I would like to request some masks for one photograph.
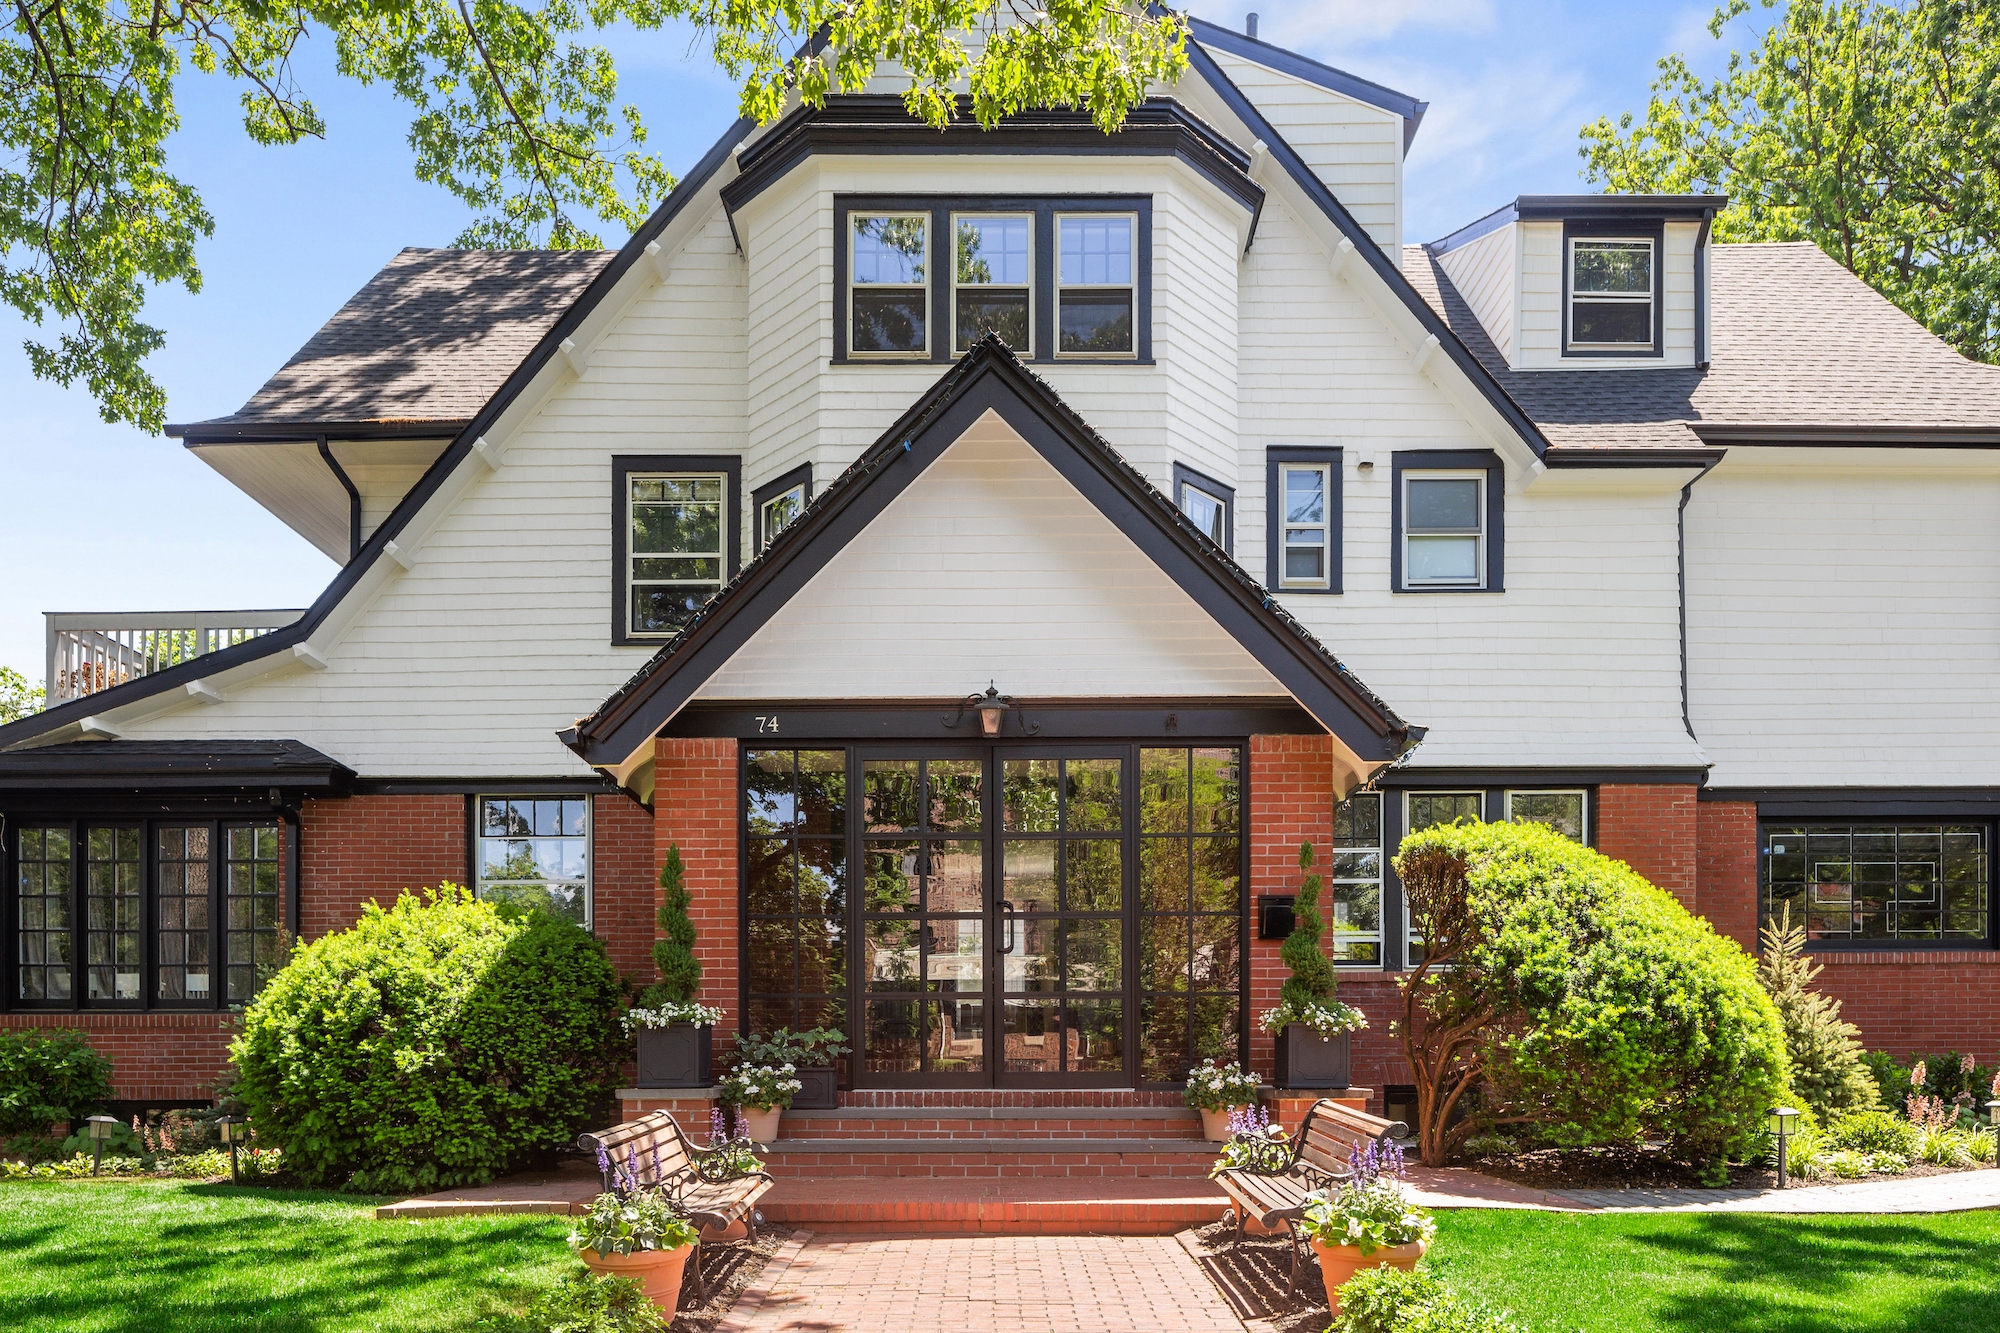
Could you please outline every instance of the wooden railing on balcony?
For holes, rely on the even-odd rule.
[[[49,705],[82,698],[212,652],[256,638],[295,622],[304,612],[301,608],[268,610],[113,613],[46,613],[46,690]]]

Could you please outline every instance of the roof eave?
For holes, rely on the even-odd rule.
[[[165,436],[182,440],[186,447],[228,443],[284,443],[309,442],[322,438],[341,441],[438,439],[455,437],[468,425],[472,418],[282,420],[244,422],[223,420],[189,423],[169,423],[164,429]]]

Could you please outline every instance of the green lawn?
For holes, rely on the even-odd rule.
[[[1706,1333],[1990,1333],[2000,1330],[2000,1212],[1923,1215],[1574,1214],[1487,1210],[1441,1211],[1432,1265],[1446,1279],[1476,1299],[1511,1309],[1536,1333],[1684,1330]]]
[[[521,1309],[532,1292],[574,1264],[566,1245],[567,1219],[544,1216],[471,1217],[407,1222],[377,1222],[372,1211],[377,1198],[184,1183],[35,1182],[0,1184],[0,1329],[29,1333],[330,1333],[334,1330],[462,1330],[494,1311]]]

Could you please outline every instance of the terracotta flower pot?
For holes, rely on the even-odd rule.
[[[1204,1108],[1200,1110],[1205,1139],[1210,1142],[1227,1142],[1230,1137],[1229,1121],[1231,1112],[1240,1108],[1232,1107],[1224,1107],[1213,1110]]]
[[[1358,1246],[1328,1244],[1308,1235],[1308,1242],[1318,1258],[1332,1314],[1338,1315],[1341,1311],[1339,1288],[1360,1270],[1385,1266],[1407,1271],[1414,1268],[1427,1249],[1427,1242],[1418,1241],[1399,1246],[1379,1248],[1365,1258]]]
[[[746,1221],[740,1218],[724,1227],[707,1226],[701,1229],[701,1239],[706,1242],[727,1242],[747,1239],[749,1233]]]
[[[741,1119],[745,1132],[752,1141],[766,1144],[774,1142],[778,1136],[778,1128],[783,1108],[762,1108],[745,1106],[738,1108],[738,1114]]]
[[[591,1249],[580,1250],[579,1256],[591,1271],[636,1279],[648,1297],[670,1321],[677,1306],[685,1265],[696,1246],[689,1244],[666,1250],[639,1251],[628,1255],[614,1254],[602,1255]]]

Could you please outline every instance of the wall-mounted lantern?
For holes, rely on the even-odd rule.
[[[1003,724],[1008,713],[1019,713],[1011,696],[1001,695],[991,680],[984,694],[970,694],[960,704],[956,713],[943,721],[946,727],[954,729],[960,725],[968,711],[976,711],[979,717],[982,735],[987,738],[998,738],[1002,733]],[[1024,713],[1020,715],[1023,734],[1032,736],[1040,730],[1039,725],[1029,722]]]

